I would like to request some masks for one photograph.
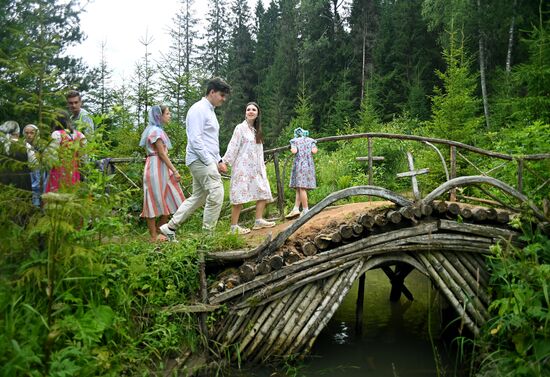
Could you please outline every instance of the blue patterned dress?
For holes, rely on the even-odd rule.
[[[293,188],[300,188],[311,189],[316,188],[316,182],[315,169],[312,150],[316,145],[316,141],[311,138],[302,136],[300,137],[291,139],[290,142],[291,148],[296,148],[297,150],[292,168],[289,187]]]

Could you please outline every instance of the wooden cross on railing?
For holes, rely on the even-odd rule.
[[[397,176],[398,178],[411,177],[412,180],[413,192],[416,201],[421,200],[421,195],[419,190],[417,178],[416,177],[417,175],[426,174],[429,172],[429,168],[420,169],[416,171],[414,167],[413,157],[411,153],[407,151],[407,155],[409,170],[408,172],[398,173]]]

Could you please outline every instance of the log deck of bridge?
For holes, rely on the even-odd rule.
[[[215,340],[224,346],[239,345],[239,357],[246,360],[259,361],[272,357],[307,353],[356,280],[370,269],[383,268],[390,278],[393,285],[391,294],[393,301],[403,293],[411,299],[404,280],[409,271],[416,269],[428,277],[457,313],[463,326],[476,335],[488,318],[489,297],[487,290],[489,279],[485,259],[491,247],[501,241],[516,242],[518,234],[507,226],[510,214],[504,211],[444,201],[436,201],[428,204],[416,205],[404,202],[390,207],[366,212],[346,222],[322,230],[298,243],[289,240],[289,235],[309,219],[300,219],[276,237],[253,250],[207,254],[210,263],[227,263],[239,266],[238,271],[219,279],[210,290],[209,305],[227,305],[228,312],[216,332]]]

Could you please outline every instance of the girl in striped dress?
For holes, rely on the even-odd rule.
[[[143,210],[140,216],[145,218],[152,242],[159,240],[165,236],[159,235],[158,228],[167,222],[170,214],[174,214],[185,198],[179,183],[181,176],[168,157],[168,149],[172,148],[171,142],[163,129],[163,125],[169,122],[171,116],[168,107],[155,105],[149,112],[149,123],[143,132],[139,145],[145,148],[147,155],[143,177],[143,189],[144,193]],[[161,220],[157,224],[156,219],[159,215]]]

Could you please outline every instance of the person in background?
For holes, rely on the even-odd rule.
[[[186,149],[186,163],[193,178],[193,194],[183,202],[169,222],[160,227],[161,233],[171,240],[175,240],[176,228],[201,206],[205,204],[202,229],[209,231],[213,231],[218,220],[223,203],[224,189],[221,174],[227,172],[227,165],[221,160],[219,144],[219,124],[214,110],[223,104],[231,91],[231,87],[221,78],[212,78],[207,84],[205,96],[190,107],[187,114],[186,121],[187,144]]]
[[[287,219],[305,215],[309,211],[308,202],[307,190],[316,188],[316,183],[315,168],[313,158],[313,154],[317,153],[316,141],[308,137],[309,132],[300,128],[294,129],[294,138],[290,140],[291,151],[295,156],[291,172],[290,187],[296,189],[296,194],[294,207],[289,214],[285,215]],[[300,213],[300,204],[303,210]]]
[[[73,186],[80,181],[79,162],[81,153],[78,151],[86,145],[86,138],[83,133],[75,129],[68,113],[62,110],[53,122],[52,127],[53,131],[51,135],[52,140],[48,146],[46,151],[51,161],[52,167],[49,173],[46,185],[45,192],[55,192],[59,190]]]
[[[93,121],[90,115],[86,110],[82,108],[82,100],[81,96],[79,92],[75,90],[72,90],[67,93],[66,98],[68,109],[70,113],[70,119],[73,123],[75,129],[81,132],[86,135],[90,135],[94,132],[95,128]]]
[[[7,121],[0,125],[0,184],[11,185],[19,189],[31,191],[31,187],[30,172],[28,168],[27,155],[24,143],[19,139],[20,133],[20,125],[15,121]]]
[[[235,127],[232,137],[228,145],[226,153],[222,158],[223,162],[231,166],[230,199],[232,205],[230,233],[245,234],[249,233],[250,229],[238,226],[238,220],[244,203],[256,201],[256,218],[253,230],[275,226],[275,222],[267,221],[262,217],[267,202],[272,200],[272,196],[265,167],[263,147],[263,136],[261,124],[260,109],[257,103],[251,102],[246,105],[245,120]]]
[[[47,178],[47,173],[40,168],[40,156],[41,152],[39,149],[39,130],[37,126],[33,124],[28,124],[23,129],[23,134],[25,138],[29,166],[31,170],[30,176],[31,180],[32,198],[32,204],[37,207],[41,207],[41,196],[44,191],[45,185]]]
[[[145,148],[147,155],[143,177],[143,189],[144,193],[143,210],[140,216],[145,218],[152,242],[162,240],[159,236],[156,218],[160,216],[159,227],[166,223],[170,214],[174,214],[185,199],[183,192],[178,182],[182,178],[168,156],[168,150],[173,147],[163,127],[171,118],[169,107],[156,105],[149,110],[149,124],[142,133],[139,145]]]

